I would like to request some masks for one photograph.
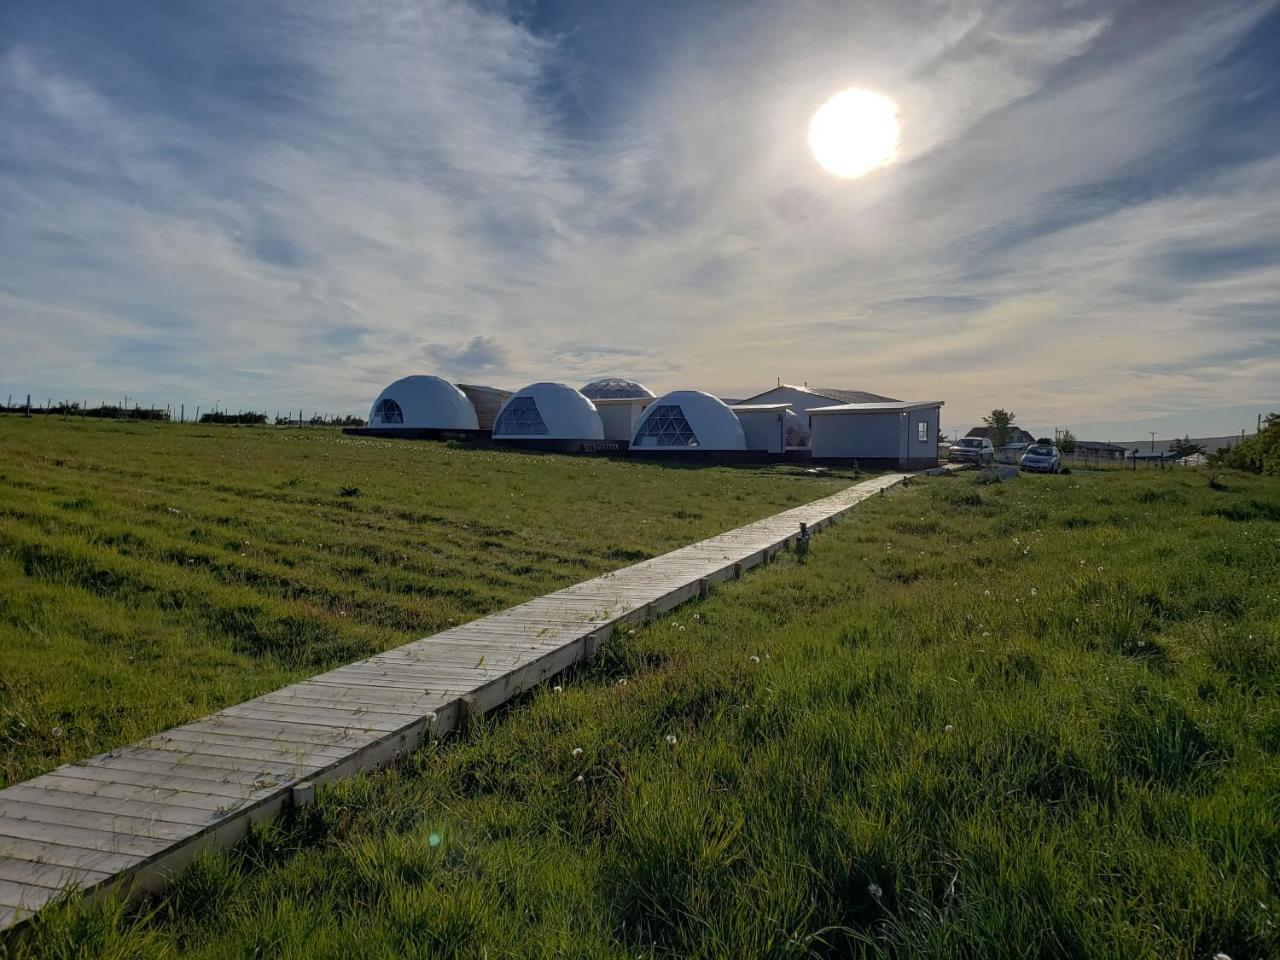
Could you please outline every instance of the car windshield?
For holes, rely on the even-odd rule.
[[[1031,455],[1038,456],[1054,456],[1054,450],[1052,446],[1044,445],[1031,445],[1026,452]]]
[[[975,438],[961,438],[956,445],[963,447],[981,447],[982,443],[981,439]]]

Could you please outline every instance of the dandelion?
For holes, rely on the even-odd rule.
[[[438,718],[437,712],[431,711],[426,716],[428,723],[434,724]]]
[[[679,632],[684,632],[685,628],[683,625],[679,625],[678,628],[677,628]]]
[[[1030,596],[1034,597],[1037,596],[1037,588],[1033,587],[1030,590]]]
[[[670,746],[674,747],[678,743],[676,735],[667,735],[665,738],[665,742]]]
[[[64,734],[64,730],[60,726],[56,726],[51,729],[51,735],[55,738],[61,738]]]
[[[1230,956],[1224,953],[1220,952],[1215,954],[1213,960],[1233,960]]]
[[[949,734],[954,733],[955,727],[951,724],[947,724],[944,728],[944,733]]]
[[[752,655],[750,658],[750,662],[756,664],[760,663],[760,657],[756,655]]]
[[[990,596],[991,594],[990,590],[989,589],[983,591],[983,595],[986,596]]]
[[[552,692],[558,694],[563,692],[563,687],[560,685],[555,685]]]
[[[580,774],[576,778],[576,783],[584,783],[585,779],[584,775]]]
[[[577,747],[572,750],[571,755],[574,759],[580,758],[583,754],[583,750],[581,747]]]
[[[867,888],[869,894],[877,900],[881,898],[883,894],[882,888],[876,882],[871,882]]]
[[[696,621],[701,619],[700,614],[698,613],[694,613],[692,618]]]
[[[623,678],[619,678],[618,683],[619,686],[626,686],[628,681],[626,677],[621,677]]]

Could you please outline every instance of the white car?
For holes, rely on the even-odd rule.
[[[1028,446],[1019,462],[1021,469],[1026,471],[1037,472],[1058,473],[1061,468],[1061,461],[1059,449],[1052,444],[1042,443],[1036,443]]]
[[[964,437],[957,440],[949,449],[948,458],[949,462],[971,462],[979,465],[994,463],[994,447],[989,439],[976,437]]]

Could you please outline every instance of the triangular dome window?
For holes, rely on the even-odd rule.
[[[402,410],[396,401],[390,398],[383,398],[375,405],[374,416],[384,424],[402,424],[404,420]]]
[[[635,445],[643,447],[698,447],[699,442],[679,405],[665,404],[654,407],[643,422],[636,435]]]
[[[499,415],[494,424],[493,431],[494,435],[517,436],[534,436],[545,435],[549,432],[532,396],[517,396],[511,400]]]

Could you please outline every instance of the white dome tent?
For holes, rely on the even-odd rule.
[[[499,412],[494,422],[492,435],[494,440],[531,442],[550,441],[603,441],[604,433],[600,417],[593,403],[580,392],[563,383],[539,382],[522,388],[510,397]]]
[[[599,400],[626,399],[654,399],[656,395],[644,385],[634,381],[622,378],[611,377],[599,379],[585,385],[581,390],[582,394],[593,401]]]
[[[640,452],[665,452],[746,451],[746,442],[742,425],[730,407],[714,396],[701,391],[673,391],[653,401],[636,427],[631,446],[633,450]]]
[[[399,379],[385,388],[373,403],[366,427],[380,431],[403,430],[479,430],[476,412],[471,402],[461,390],[453,384],[437,376],[415,375]]]

